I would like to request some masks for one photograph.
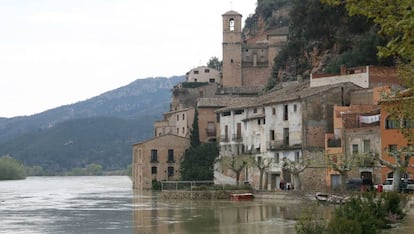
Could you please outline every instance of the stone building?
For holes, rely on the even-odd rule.
[[[291,84],[283,88],[274,90],[242,105],[230,105],[217,111],[220,116],[220,157],[236,157],[243,154],[250,154],[256,159],[272,161],[271,165],[266,171],[265,178],[262,182],[267,190],[275,190],[282,179],[286,182],[292,182],[290,176],[283,172],[280,164],[284,157],[297,162],[307,159],[313,161],[313,166],[306,170],[303,177],[308,179],[302,181],[304,186],[310,188],[321,188],[325,186],[324,165],[319,164],[324,161],[324,141],[325,133],[332,131],[333,105],[349,104],[351,91],[361,88],[351,83],[346,83],[314,87],[309,87],[309,82]],[[249,181],[254,187],[259,188],[259,176],[257,168],[253,167],[244,175],[244,179]]]
[[[244,86],[259,87],[263,87],[267,82],[270,77],[272,71],[273,61],[276,56],[282,47],[287,42],[288,28],[280,28],[271,32],[262,34],[258,37],[252,38],[248,40],[244,40],[242,34],[242,15],[235,11],[230,11],[222,14],[223,40],[222,44],[223,50],[222,81],[222,87],[239,87]]]
[[[137,143],[133,145],[132,179],[133,183],[133,188],[141,190],[146,189],[152,189],[152,181],[161,181],[176,180],[180,178],[180,161],[185,151],[189,146],[189,139],[187,138],[171,134],[166,134],[141,142]]]
[[[191,82],[198,83],[196,82],[207,83],[215,83],[220,84],[221,82],[221,72],[216,69],[205,66],[199,66],[199,67],[192,69],[188,72],[186,74],[186,80],[187,82]]]

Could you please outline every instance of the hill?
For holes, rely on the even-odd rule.
[[[70,105],[61,106],[35,115],[0,119],[0,155],[10,155],[22,161],[26,166],[39,165],[51,173],[68,170],[74,167],[82,167],[91,163],[101,164],[105,170],[125,168],[131,161],[131,145],[136,142],[152,136],[154,121],[162,118],[162,113],[168,111],[171,95],[170,91],[173,86],[184,80],[183,75],[169,78],[155,78],[139,79],[127,85],[105,93],[93,98]]]

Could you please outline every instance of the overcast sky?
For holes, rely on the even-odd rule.
[[[183,75],[192,68],[206,64],[209,59],[214,56],[222,59],[222,34],[221,15],[231,9],[243,14],[243,22],[255,9],[257,0],[89,0],[0,0],[0,117],[11,117],[23,115],[30,115],[63,105],[70,104],[90,98],[125,85],[137,79],[150,77]]]

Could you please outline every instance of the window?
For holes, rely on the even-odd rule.
[[[184,135],[185,131],[185,127],[182,127],[182,132]]]
[[[297,112],[297,106],[298,105],[294,104],[294,112]]]
[[[177,134],[179,134],[179,128],[177,128],[176,131]]]
[[[257,119],[257,124],[260,125],[261,123],[261,119]]]
[[[207,136],[215,136],[216,134],[216,132],[215,123],[211,121],[209,121],[207,125]]]
[[[396,129],[400,127],[400,120],[398,119],[393,118],[390,116],[386,118],[385,123],[385,128],[388,129]]]
[[[174,157],[174,150],[172,149],[168,149],[168,158],[167,162],[169,163],[173,163],[175,162]]]
[[[199,74],[199,71],[198,70],[194,70],[194,74]]]
[[[154,166],[152,167],[151,168],[151,174],[156,175],[157,173],[157,168],[158,167]]]
[[[280,161],[280,157],[279,153],[275,153],[274,158],[275,163],[279,163]]]
[[[359,153],[358,144],[352,144],[352,153],[354,154],[358,154]]]
[[[223,112],[223,116],[230,116],[231,114],[231,112],[229,111],[225,111],[227,112]]]
[[[214,78],[210,78],[209,81],[210,83],[214,83],[215,81],[215,79]]]
[[[272,115],[276,115],[276,108],[272,108]]]
[[[284,111],[283,120],[286,120],[284,121],[288,120],[288,105],[284,105]]]
[[[274,130],[270,130],[270,140],[274,141],[275,139],[275,131]]]
[[[204,71],[205,73],[209,73],[211,71],[209,69],[205,69]]]
[[[185,114],[182,114],[182,120],[185,120]]]
[[[176,118],[176,120],[179,121],[179,115],[177,113]]]
[[[167,170],[168,174],[168,177],[170,177],[174,176],[174,167],[170,166],[170,168],[169,166]]]
[[[299,162],[300,157],[300,153],[301,152],[297,151],[295,153],[295,162]]]
[[[364,149],[363,150],[365,153],[370,152],[370,140],[363,140]]]
[[[243,112],[243,110],[239,109],[240,110],[235,110],[234,113],[236,115],[242,114]]]
[[[158,162],[157,150],[156,149],[152,149],[151,152],[151,161],[149,162],[154,163]]]
[[[289,128],[284,128],[283,131],[283,144],[286,146],[290,145],[289,144]]]
[[[403,120],[403,128],[414,128],[414,120],[404,119]]]
[[[253,111],[253,113],[257,113],[257,108],[254,108]]]
[[[230,31],[234,31],[235,29],[235,22],[233,18],[232,17],[229,21],[229,29]]]

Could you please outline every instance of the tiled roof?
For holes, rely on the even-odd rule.
[[[241,14],[233,10],[231,10],[223,14],[223,16],[226,15],[241,15]]]
[[[284,88],[276,90],[272,90],[269,92],[263,95],[258,99],[258,103],[262,105],[281,102],[285,102],[295,100],[312,96],[329,90],[333,88],[344,86],[353,87],[359,89],[360,87],[353,84],[354,83],[348,82],[339,84],[335,84],[316,87],[310,87],[308,81],[306,82],[302,82],[295,85],[288,86]]]
[[[236,106],[243,106],[248,105],[252,103],[255,103],[256,98],[258,97],[239,97],[233,96],[235,97],[229,96],[219,96],[221,97],[207,98],[200,98],[198,102],[198,107],[216,107],[221,108],[219,107]]]

